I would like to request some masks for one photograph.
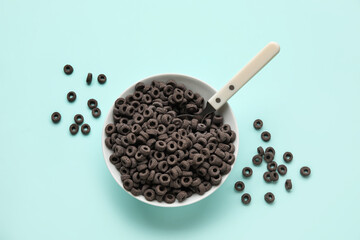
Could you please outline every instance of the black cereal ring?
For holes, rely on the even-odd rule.
[[[169,168],[168,165],[167,161],[161,161],[157,160],[158,162],[158,163],[157,167],[159,171],[165,173],[168,169]]]
[[[172,94],[173,92],[174,87],[170,85],[166,85],[163,90],[163,91],[166,97],[167,96],[168,96]]]
[[[69,75],[73,73],[73,67],[70,65],[68,64],[64,66],[64,70],[65,74]]]
[[[263,175],[263,180],[264,178],[265,182],[271,182],[271,176],[270,172],[265,172]]]
[[[199,143],[195,143],[194,145],[193,143],[193,149],[194,147],[195,151],[199,151],[198,152],[204,147]],[[225,156],[224,153],[219,149],[218,148],[215,150],[219,151],[217,152],[217,156],[219,153],[222,157],[223,155],[222,160]]]
[[[267,131],[265,131],[261,133],[261,137],[263,141],[268,142],[271,138],[271,134]]]
[[[194,179],[193,177],[193,180],[191,184],[192,187],[196,187],[200,185],[201,183],[201,179],[199,177],[195,177]]]
[[[231,170],[231,165],[226,163],[224,163],[224,166],[220,169],[220,173],[225,175],[228,174]]]
[[[245,184],[241,181],[237,181],[234,186],[235,190],[238,191],[243,191],[245,187]]]
[[[221,148],[219,149],[226,153],[227,152],[229,151],[230,147],[228,144],[220,143],[219,142],[218,148]],[[203,145],[204,147],[207,143],[207,142]],[[199,142],[201,138],[199,138],[198,140]]]
[[[269,192],[265,194],[264,197],[264,198],[267,203],[271,203],[274,202],[275,198],[274,194],[270,192]]]
[[[267,167],[268,171],[272,172],[277,170],[277,163],[274,161],[270,162],[267,164]]]
[[[275,171],[271,172],[270,173],[271,181],[275,182],[278,181],[279,177],[279,174]]]
[[[159,98],[160,94],[160,92],[158,88],[157,87],[153,87],[150,91],[149,93],[152,98],[155,98],[153,99]]]
[[[250,194],[246,193],[242,195],[241,199],[242,203],[246,205],[250,203],[251,202],[251,198]]]
[[[165,186],[159,185],[158,184],[155,188],[155,191],[157,195],[161,195],[161,196],[166,194],[167,190]]]
[[[120,125],[116,124],[119,125],[115,127],[117,127],[118,134],[119,133],[122,135],[126,135],[130,133],[130,128],[129,126],[124,124]]]
[[[225,153],[218,148],[215,150],[215,153],[219,158],[224,159],[225,157]]]
[[[244,167],[242,171],[243,176],[246,177],[250,177],[251,176],[253,172],[251,168],[249,167]]]
[[[229,124],[225,124],[221,127],[220,128],[221,131],[226,133],[230,133],[231,129],[231,128]]]
[[[155,138],[150,138],[149,140],[145,140],[145,137],[144,140],[147,146],[152,147],[155,143],[156,142]]]
[[[145,156],[146,156],[150,155],[150,151],[151,151],[150,147],[145,145],[142,145],[139,149],[140,152]]]
[[[169,124],[167,127],[167,132],[170,134],[174,132],[175,130],[176,132],[176,126],[173,124]]]
[[[210,155],[209,163],[212,165],[221,166],[223,161],[222,160],[221,158],[214,154],[211,153],[213,153],[212,149],[215,144],[211,143],[209,143],[206,147],[206,148],[208,151]]]
[[[143,114],[144,118],[151,118],[153,116],[154,112],[151,108],[146,108],[145,110],[144,108],[144,113]]]
[[[177,194],[176,198],[179,202],[183,202],[187,197],[188,196],[187,192],[183,191],[181,191]]]
[[[161,151],[161,152],[165,150],[167,146],[165,142],[160,140],[159,140],[155,142],[155,150],[160,151]]]
[[[176,81],[172,79],[168,79],[170,80],[166,81],[166,84],[171,86],[175,88],[177,85]]]
[[[265,151],[265,153],[268,152],[272,153],[275,157],[275,151],[273,147],[267,147]]]
[[[171,168],[169,172],[169,174],[171,178],[172,179],[174,180],[178,178],[179,177],[179,173],[182,171],[181,170],[178,166]],[[179,168],[180,170],[180,171],[178,171]]]
[[[222,177],[219,173],[219,175],[212,177],[211,176],[210,183],[215,186],[216,186],[220,184],[222,179]]]
[[[125,189],[125,190],[129,191],[133,188],[134,184],[134,182],[130,179],[125,179],[123,182],[123,186]]]
[[[185,176],[187,177],[191,177],[195,174],[191,171],[181,171],[180,167],[178,170],[179,171],[181,175],[185,177]],[[176,167],[178,167],[177,165]]]
[[[167,144],[167,150],[169,153],[173,153],[174,152],[177,150],[177,143],[174,141],[169,141]]]
[[[136,153],[137,148],[134,146],[128,146],[126,149],[126,155],[129,157],[134,157]],[[145,166],[147,165],[145,164],[144,164]],[[136,162],[135,163],[136,165]]]
[[[144,87],[145,89],[145,84],[141,82],[138,82],[135,86],[135,91],[143,91]]]
[[[219,142],[223,142],[226,141],[226,136],[227,134],[221,131],[218,131],[217,136],[217,137],[219,141]]]
[[[133,93],[133,97],[135,101],[133,102],[137,101],[140,101],[142,99],[143,93],[140,91],[136,91]],[[154,101],[154,105],[155,107],[155,103]],[[140,104],[138,106],[141,104],[138,102]]]
[[[223,122],[223,117],[219,115],[215,115],[212,120],[214,124],[219,124],[220,126]]]
[[[157,130],[159,135],[167,133],[166,132],[166,128],[163,124],[159,124]]]
[[[253,124],[254,128],[257,130],[261,129],[263,125],[263,123],[261,119],[256,119]]]
[[[130,105],[128,108],[127,106],[126,115],[132,117],[134,115],[135,109],[134,107]]]
[[[195,166],[200,166],[204,161],[205,160],[203,156],[204,155],[199,154],[195,154],[193,157],[193,164],[197,165]],[[214,171],[216,171],[220,169],[216,168],[218,169]]]
[[[209,149],[205,148],[204,148],[200,150],[200,152],[203,156],[204,154],[204,158],[206,159],[209,159],[210,157],[210,153]],[[186,143],[187,145],[187,141],[185,141]]]
[[[88,106],[91,110],[97,107],[98,105],[98,104],[97,100],[93,99],[89,99],[87,103]]]
[[[158,162],[154,159],[150,159],[148,163],[148,168],[151,169],[151,170],[156,168],[158,164]]]
[[[88,73],[86,80],[86,82],[89,86],[91,84],[92,80],[92,73]]]
[[[149,119],[147,123],[148,124],[147,127],[151,129],[156,129],[158,127],[158,123],[157,119]]]
[[[67,96],[67,100],[70,102],[74,102],[76,99],[76,93],[72,91],[71,91],[69,92],[68,92]]]
[[[161,174],[159,178],[160,184],[164,186],[169,186],[171,179],[169,175],[167,174]]]
[[[124,155],[123,157],[122,155],[121,159],[120,157],[122,165],[127,168],[131,167],[131,163],[132,164],[130,159],[129,157]],[[142,166],[140,165],[137,167],[138,171],[144,170],[143,169],[139,170],[139,168]],[[146,169],[146,164],[145,167]]]
[[[201,165],[201,167],[203,167],[209,170],[209,168],[212,166],[207,162],[203,162]],[[219,175],[219,172],[218,173],[216,169],[214,172],[217,172]],[[219,168],[217,168],[218,170],[219,170]]]
[[[260,155],[255,155],[252,159],[253,164],[256,166],[260,165],[262,162],[262,156]]]
[[[205,124],[201,123],[197,125],[197,131],[202,132],[204,132],[206,129],[207,128]]]
[[[229,144],[230,146],[229,152],[231,153],[234,153],[235,151],[235,145],[232,143]]]
[[[291,179],[287,179],[285,182],[285,189],[289,191],[290,190],[292,189],[292,183]]]
[[[138,124],[133,124],[131,128],[131,132],[137,135],[138,134],[139,134],[142,129],[140,125]]]
[[[264,158],[264,160],[268,163],[269,163],[274,160],[274,155],[272,153],[268,152],[269,153],[265,153]]]
[[[220,170],[219,167],[215,166],[210,166],[208,170],[208,174],[212,177],[214,177],[220,174]],[[206,161],[205,163],[207,163]]]
[[[117,163],[121,162],[120,158],[118,157],[114,154],[112,154],[109,158],[110,162],[115,165],[115,164],[119,164]],[[124,176],[126,175],[121,175]]]
[[[188,90],[185,90],[184,94],[186,99],[188,100],[192,100],[194,98],[194,94],[191,90],[187,89]]]
[[[164,195],[156,195],[155,198],[158,202],[163,202],[164,200]]]
[[[175,103],[180,104],[183,100],[184,97],[182,93],[178,92],[176,92],[172,95]]]
[[[81,127],[81,132],[85,135],[89,134],[91,129],[89,125],[85,123],[85,125],[84,123]]]
[[[149,169],[146,169],[144,170],[140,172],[139,171],[139,176],[141,180],[145,180],[149,177],[150,173]]]
[[[181,176],[180,182],[183,187],[189,187],[192,183],[193,180],[192,177],[187,177],[183,176],[182,178]]]
[[[81,125],[83,123],[84,119],[84,118],[81,114],[77,114],[74,116],[74,120],[76,124]]]
[[[131,106],[133,106],[137,111],[140,106],[140,102],[138,101],[133,101],[132,103],[131,101]]]
[[[137,162],[141,162],[146,160],[146,157],[142,154],[140,153],[142,152],[137,151],[135,154],[135,159]],[[131,135],[130,133],[127,137],[130,135],[130,136],[132,135],[131,139],[132,138],[134,138],[136,143],[136,137],[135,135],[131,133]],[[132,142],[131,144],[133,144]]]
[[[97,108],[93,108],[92,111],[92,113],[93,117],[97,118],[100,117],[101,113],[101,110],[100,109],[96,107]]]
[[[131,179],[131,176],[129,175],[121,175],[121,180],[123,181],[127,179]]]
[[[225,162],[231,165],[235,162],[235,156],[233,154],[226,152],[227,156],[226,154]]]
[[[117,107],[125,103],[125,99],[120,97],[121,98],[118,98],[115,102],[115,106],[117,106]]]
[[[78,125],[74,123],[75,124],[71,124],[69,128],[70,133],[73,135],[77,134],[79,129],[79,126]]]
[[[261,156],[263,156],[265,152],[263,148],[262,148],[260,145],[257,149],[258,154]]]
[[[134,194],[132,195],[137,196],[141,195],[142,192],[141,189],[138,189],[134,187],[130,190],[131,194]]]
[[[199,167],[201,168],[197,168],[196,172],[199,176],[204,177],[207,175],[207,169],[203,167]]]
[[[305,166],[306,167],[302,167],[300,170],[300,174],[305,177],[309,176],[311,173],[311,169],[310,168]]]
[[[104,84],[106,82],[107,78],[104,74],[100,74],[100,76],[99,74],[97,79],[100,84]]]
[[[129,144],[135,144],[136,142],[136,135],[134,133],[130,133],[125,137],[127,137]],[[143,155],[139,152],[140,156],[139,157],[141,160]]]
[[[286,166],[282,164],[283,165],[279,165],[277,169],[278,173],[283,176],[284,175],[287,173],[287,167]]]
[[[168,165],[172,166],[176,164],[177,164],[178,160],[177,156],[176,156],[173,154],[167,156],[167,161]]]
[[[129,174],[129,169],[123,166],[122,166],[119,171],[120,171],[120,173],[124,175]],[[135,176],[131,177],[134,178],[134,177]]]
[[[196,190],[197,194],[202,195],[206,192],[206,189],[203,183],[202,183],[196,187]]]
[[[54,112],[51,116],[51,121],[52,119],[53,123],[57,123],[60,122],[61,118],[61,114],[58,112]]]
[[[168,194],[170,193],[166,194],[165,193],[164,200],[165,202],[171,204],[169,203],[174,203],[176,199],[174,195],[172,194]]]
[[[290,152],[285,152],[283,156],[284,161],[287,163],[291,162],[293,158],[293,154]]]
[[[144,131],[140,131],[139,135],[140,134],[143,138],[144,136],[144,139],[148,140],[150,136],[145,132]],[[128,128],[128,126],[126,125],[122,126],[125,128]]]
[[[154,190],[149,188],[150,189],[145,190],[144,193],[144,197],[147,199],[145,200],[152,201],[155,199],[155,192]]]
[[[160,135],[159,135],[157,139],[163,141],[167,143],[171,140],[171,136],[170,138],[167,134],[162,134]],[[156,142],[156,141],[154,138],[155,142]]]
[[[174,191],[178,191],[179,189],[180,187],[181,189],[181,183],[179,178],[178,177],[175,181],[171,181],[170,184],[170,188],[175,188],[173,191],[174,194]]]

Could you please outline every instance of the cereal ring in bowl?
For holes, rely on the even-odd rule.
[[[106,117],[102,133],[102,143],[103,155],[107,166],[115,181],[127,192],[135,198],[148,204],[161,207],[176,207],[188,205],[200,201],[215,192],[226,180],[234,164],[238,151],[238,129],[235,117],[228,103],[224,104],[215,114],[208,117],[201,123],[196,119],[176,117],[184,113],[195,113],[200,111],[207,99],[214,95],[216,90],[204,82],[189,76],[177,74],[162,74],[146,78],[133,85],[123,92],[115,102]]]

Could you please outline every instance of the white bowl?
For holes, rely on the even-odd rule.
[[[214,186],[208,191],[202,195],[194,194],[181,203],[176,200],[173,204],[168,204],[164,202],[152,201],[147,201],[144,196],[134,196],[129,192],[124,189],[120,177],[120,173],[113,164],[109,161],[109,157],[113,152],[106,147],[105,142],[106,135],[105,130],[106,125],[113,122],[113,105],[108,113],[103,127],[102,138],[102,143],[103,155],[107,166],[110,172],[117,183],[129,194],[133,197],[141,201],[151,205],[162,207],[176,207],[189,205],[199,201],[207,197],[216,191],[225,181],[229,174],[222,177],[222,181],[218,186]],[[157,75],[146,78],[140,81],[146,84],[150,84],[154,80],[161,81],[165,82],[171,79],[175,80],[176,82],[184,84],[187,88],[193,91],[199,93],[207,101],[216,91],[216,90],[204,82],[195,78],[189,76],[177,74],[160,74],[162,75]],[[238,129],[236,120],[234,114],[227,103],[217,112],[224,117],[224,122],[230,125],[232,130],[238,135]],[[119,97],[125,97],[134,92],[135,83],[122,93]],[[235,149],[234,155],[236,160],[238,150],[238,145],[239,141],[237,136],[234,143]],[[233,163],[232,167],[235,165]]]

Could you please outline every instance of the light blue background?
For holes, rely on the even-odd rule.
[[[360,189],[359,181],[360,163],[359,152],[360,140],[359,111],[360,93],[360,2],[356,0],[328,1],[257,0],[253,1],[71,1],[32,1],[0,0],[0,239],[189,239],[317,239],[360,239]],[[210,197],[194,205],[175,209],[163,209],[146,205],[132,198],[117,185],[106,168],[102,155],[100,136],[105,115],[116,97],[131,84],[148,76],[161,73],[182,73],[202,79],[218,89],[269,41],[277,41],[281,46],[281,53],[229,102],[238,118],[240,146],[236,165],[224,185]],[[289,166],[287,177],[293,179],[294,190],[288,194],[284,189],[284,177],[276,184],[265,184],[261,177],[266,166],[254,167],[254,175],[246,182],[246,191],[252,195],[252,203],[246,207],[240,201],[241,193],[234,193],[233,183],[241,178],[241,168],[249,166],[256,147],[260,145],[273,146],[277,152],[276,161],[282,162],[280,155],[287,150],[294,152],[294,160]],[[82,113],[92,128],[90,136],[70,136],[68,128],[75,113]],[[264,128],[273,133],[270,144],[263,144],[251,124],[256,117],[264,120]],[[91,97],[98,99],[103,113],[100,119],[92,118],[85,102]],[[87,72],[107,74],[108,82],[102,87],[95,80],[90,87],[84,84]],[[299,176],[299,168],[304,165],[312,167],[312,175],[307,180]],[[60,111],[63,117],[59,125],[53,125],[49,118],[53,111]],[[272,205],[265,204],[263,197],[268,190],[276,194],[276,202]],[[70,105],[66,100],[66,92],[73,89],[79,94],[76,102]],[[76,69],[71,76],[66,76],[61,69],[69,62]]]

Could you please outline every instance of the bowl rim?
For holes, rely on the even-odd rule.
[[[149,201],[145,199],[142,195],[136,196],[132,195],[129,191],[125,190],[121,182],[121,179],[116,177],[113,173],[110,167],[113,166],[107,158],[105,151],[107,150],[105,143],[106,136],[105,131],[106,126],[109,122],[108,121],[110,115],[111,117],[114,106],[113,102],[106,116],[102,130],[101,135],[102,135],[101,139],[102,151],[104,160],[108,170],[113,178],[122,189],[128,194],[134,198],[144,203],[155,206],[169,208],[187,206],[198,202],[206,198],[212,194],[222,186],[230,174],[235,164],[237,158],[239,141],[238,140],[238,127],[236,119],[234,114],[229,104],[230,103],[225,103],[223,107],[226,106],[228,107],[228,111],[234,120],[234,124],[231,126],[232,130],[236,132],[237,136],[234,144],[235,148],[234,154],[235,158],[234,162],[231,166],[230,172],[223,176],[221,183],[217,186],[213,186],[211,190],[200,196],[197,200],[189,202],[185,201],[180,203],[174,204],[168,204],[164,202],[153,201]],[[124,90],[122,92],[117,98],[122,97],[127,90],[133,89],[138,82],[143,82],[149,79],[155,78],[168,77],[171,79],[173,77],[177,77],[191,79],[192,81],[196,81],[206,86],[212,90],[213,90],[216,94],[217,90],[207,83],[197,78],[188,75],[175,73],[163,73],[149,76],[138,81],[130,86]]]

